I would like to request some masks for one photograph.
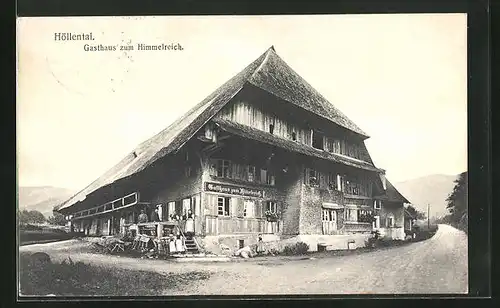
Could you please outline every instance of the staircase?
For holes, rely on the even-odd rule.
[[[196,254],[200,252],[198,246],[195,241],[194,238],[188,239],[189,238],[185,238],[185,240],[186,252],[192,254]]]

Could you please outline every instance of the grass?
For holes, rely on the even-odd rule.
[[[20,244],[23,245],[37,243],[41,243],[45,242],[54,241],[66,240],[75,237],[75,234],[69,233],[66,232],[57,228],[53,228],[48,226],[22,225],[19,229],[19,236]]]
[[[138,296],[161,295],[164,290],[172,289],[179,285],[189,283],[196,280],[208,279],[210,275],[206,272],[196,271],[179,274],[163,274],[146,271],[138,271],[96,266],[80,262],[74,262],[69,259],[60,263],[47,262],[43,263],[33,261],[29,254],[21,254],[20,261],[20,277],[21,295],[44,295],[53,294],[61,296]]]

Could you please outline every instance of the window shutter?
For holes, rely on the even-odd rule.
[[[230,198],[230,208],[229,210],[230,216],[238,216],[239,206],[239,201],[241,201],[241,199],[233,197],[234,198]]]
[[[206,194],[207,198],[207,204],[209,211],[212,215],[218,215],[218,199],[216,195],[208,194]]]
[[[254,216],[258,218],[264,217],[263,204],[263,202],[261,201],[255,201],[255,209]]]
[[[244,200],[240,198],[238,198],[237,201],[237,217],[244,217]]]
[[[244,214],[244,210],[246,209],[246,216],[250,218],[255,217],[255,201],[251,200],[245,200],[243,203],[242,211],[241,216],[244,217],[245,217],[243,214]]]

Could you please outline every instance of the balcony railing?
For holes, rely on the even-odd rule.
[[[93,216],[96,216],[130,207],[139,204],[143,204],[145,205],[150,203],[144,202],[139,202],[139,197],[137,192],[135,192],[130,194],[98,206],[94,207],[74,213],[72,218],[75,220],[77,219],[81,219]]]

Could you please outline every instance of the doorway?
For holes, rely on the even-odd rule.
[[[322,230],[324,235],[331,235],[336,234],[337,228],[337,213],[335,210],[331,209],[327,209],[323,208],[322,211]]]

